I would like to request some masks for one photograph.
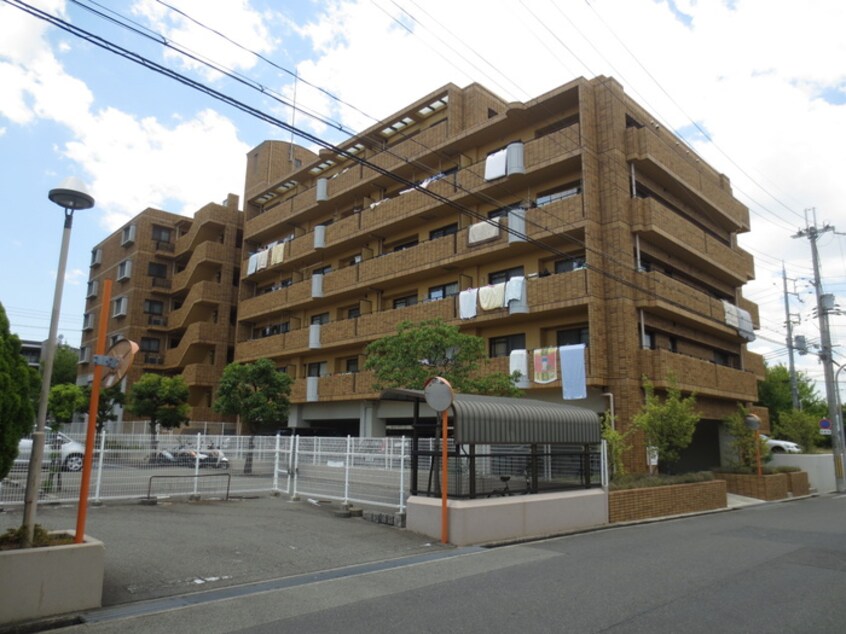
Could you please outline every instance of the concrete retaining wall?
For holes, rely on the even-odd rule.
[[[600,489],[584,490],[470,500],[448,500],[449,538],[449,543],[460,546],[535,537],[608,524],[608,503],[606,491]],[[438,539],[441,537],[441,500],[436,498],[413,496],[407,501],[407,529]]]

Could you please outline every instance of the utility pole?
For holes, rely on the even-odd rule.
[[[794,410],[801,409],[801,404],[799,398],[797,381],[794,358],[793,325],[792,317],[790,312],[789,299],[789,294],[798,295],[795,293],[789,293],[787,289],[787,279],[784,261],[783,262],[783,284],[784,302],[787,332],[787,336],[786,340],[789,357],[789,376],[792,400],[792,405]]]
[[[837,393],[834,370],[833,356],[828,315],[829,311],[825,305],[829,302],[824,302],[823,297],[817,241],[820,235],[829,231],[834,231],[834,227],[827,224],[821,228],[817,228],[815,209],[811,209],[814,215],[814,222],[813,226],[808,225],[806,209],[806,228],[792,237],[807,237],[810,241],[811,245],[814,273],[814,282],[821,339],[819,358],[823,363],[828,409],[828,417],[833,427],[832,440],[835,479],[837,493],[846,493],[846,478],[844,474],[844,441],[842,421],[838,407],[839,398]]]

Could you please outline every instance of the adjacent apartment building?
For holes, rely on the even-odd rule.
[[[190,419],[205,423],[226,421],[211,409],[214,390],[225,365],[234,359],[234,332],[242,234],[242,217],[237,196],[231,194],[223,204],[208,204],[194,214],[193,218],[148,208],[92,249],[79,367],[79,381],[84,384],[91,380],[97,335],[97,319],[101,312],[105,279],[112,279],[111,301],[105,310],[109,320],[106,347],[124,338],[137,342],[141,348],[126,378],[126,386],[130,386],[144,372],[155,372],[183,376],[189,387]]]
[[[398,322],[439,318],[487,341],[491,369],[509,371],[523,354],[525,392],[533,399],[562,400],[560,375],[534,365],[534,351],[584,343],[587,397],[572,403],[613,413],[624,428],[643,402],[642,377],[663,388],[673,375],[683,390],[696,392],[703,419],[683,463],[685,468],[706,468],[720,463],[721,418],[757,399],[757,380],[763,377],[763,360],[745,349],[758,322],[757,307],[742,297],[741,287],[754,276],[752,256],[738,247],[736,235],[749,230],[749,210],[732,195],[729,179],[709,166],[627,95],[613,78],[577,79],[526,103],[506,102],[480,85],[444,86],[336,147],[318,153],[281,141],[267,141],[249,153],[245,185],[244,238],[235,335],[235,360],[246,362],[268,357],[295,379],[289,426],[320,433],[380,435],[402,428],[410,412],[379,399],[370,373],[363,371],[365,345],[395,331]],[[490,303],[490,289],[519,282],[517,301]],[[629,459],[633,466],[644,465],[646,448],[636,440]],[[475,302],[461,305],[469,290]]]

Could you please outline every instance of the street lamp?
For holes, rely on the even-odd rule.
[[[32,444],[25,495],[23,526],[25,530],[25,544],[32,545],[44,447],[47,410],[55,351],[65,272],[74,211],[88,209],[94,206],[94,198],[86,191],[83,183],[75,177],[69,177],[62,182],[59,187],[50,190],[47,196],[50,200],[64,209],[65,221],[54,294],[49,334],[46,345],[41,389],[36,424],[36,430],[33,434]]]

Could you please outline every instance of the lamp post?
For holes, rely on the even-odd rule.
[[[58,188],[51,189],[47,195],[50,200],[64,209],[65,220],[54,294],[49,334],[46,346],[43,375],[36,424],[36,430],[33,435],[26,487],[23,526],[25,530],[25,544],[31,547],[34,533],[36,510],[40,483],[41,469],[44,452],[46,421],[49,393],[56,347],[56,342],[67,258],[74,211],[88,209],[94,206],[94,198],[86,191],[83,183],[74,176],[63,181]]]

